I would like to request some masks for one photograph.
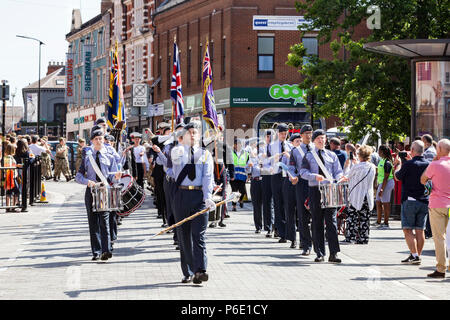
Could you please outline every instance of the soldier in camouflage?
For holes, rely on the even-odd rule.
[[[60,137],[62,138],[59,139],[59,143],[56,147],[55,163],[54,164],[55,168],[54,169],[54,181],[58,181],[61,173],[65,176],[67,181],[71,181],[71,174],[69,169],[68,152],[68,146],[66,145],[65,138]]]

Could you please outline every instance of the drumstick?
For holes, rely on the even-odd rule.
[[[204,209],[192,215],[165,229],[164,229],[158,233],[144,240],[133,247],[134,248],[135,248],[152,239],[159,235],[161,235],[179,226],[180,226],[186,222],[191,220],[205,213],[210,211],[209,207]],[[240,195],[240,193],[239,192],[235,192],[230,195],[230,198],[224,200],[216,204],[216,207],[225,204],[225,203],[239,199]]]

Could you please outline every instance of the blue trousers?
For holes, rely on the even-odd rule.
[[[337,226],[337,220],[336,218],[337,212],[336,208],[332,208],[322,209],[320,203],[321,195],[318,187],[310,187],[309,191],[312,220],[313,233],[312,234],[313,238],[314,250],[317,256],[320,257],[325,256],[325,245],[324,228],[325,230],[330,254],[337,254],[340,250],[338,239]],[[325,222],[326,228],[323,227]]]
[[[255,227],[256,230],[261,230],[262,228],[262,213],[263,207],[262,203],[263,197],[262,180],[257,180],[253,179],[251,180],[250,191],[253,208],[253,215]]]
[[[89,227],[90,239],[92,254],[95,255],[99,255],[104,252],[110,252],[111,246],[110,230],[109,221],[110,212],[103,212],[97,213],[92,211],[93,205],[93,201],[92,194],[90,188],[86,188],[85,197],[85,204],[87,212],[88,221]]]
[[[272,193],[274,205],[274,225],[278,233],[281,238],[286,239],[286,224],[284,207],[283,194],[283,178],[281,173],[279,173],[271,176],[271,183]]]
[[[273,226],[274,222],[273,203],[272,200],[271,177],[270,175],[263,175],[262,178],[262,200],[263,212],[264,230],[267,231],[272,231]]]
[[[205,213],[187,222],[176,228],[180,250],[181,266],[182,272],[184,276],[190,276],[199,271],[206,271],[207,267],[207,256],[205,238],[209,215]],[[175,222],[177,223],[180,221],[205,208],[203,200],[203,192],[200,190],[189,190],[177,189],[173,198]]]
[[[173,199],[174,194],[176,190],[176,183],[173,181],[168,181],[165,177],[163,186],[165,198],[166,205],[167,221],[168,225],[170,226],[174,224],[175,224],[174,208]],[[175,232],[174,231],[173,240],[177,241],[177,233]]]
[[[307,210],[304,204],[309,195],[308,181],[300,178],[296,186],[297,211],[299,223],[298,227],[299,231],[300,246],[305,250],[311,250],[312,246],[312,238],[310,226],[311,218],[311,214],[309,210]]]
[[[296,241],[296,219],[297,215],[296,210],[297,205],[296,200],[296,194],[295,190],[296,190],[295,186],[291,183],[288,177],[283,179],[283,189],[285,217],[286,239],[292,241]]]

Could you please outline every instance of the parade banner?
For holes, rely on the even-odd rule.
[[[92,71],[92,53],[94,45],[89,44],[85,44],[83,47],[83,69],[82,88],[81,93],[82,91],[82,98],[85,99],[93,99],[93,94]]]
[[[26,122],[37,122],[37,112],[38,94],[36,93],[27,93],[26,113]]]
[[[74,53],[66,53],[66,78],[65,85],[66,83],[65,92],[65,101],[68,105],[69,104],[75,103],[74,92],[74,77],[73,73],[74,69]]]

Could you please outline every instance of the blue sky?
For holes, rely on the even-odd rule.
[[[15,35],[23,35],[39,39],[46,44],[41,47],[41,77],[45,76],[50,61],[64,62],[67,49],[67,43],[64,36],[70,31],[72,10],[81,8],[82,21],[83,23],[100,13],[100,6],[101,0],[0,0],[0,28],[1,32],[0,57],[0,80],[8,80],[11,94],[17,89],[14,105],[23,107],[22,88],[38,80],[39,44],[35,41],[18,38]],[[12,101],[8,101],[7,106],[11,105]]]

